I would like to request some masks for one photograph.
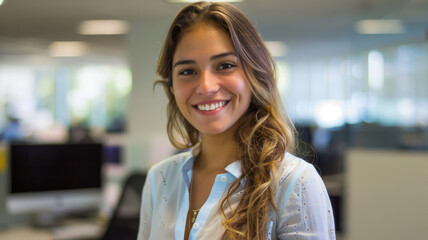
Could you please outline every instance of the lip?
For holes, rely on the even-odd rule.
[[[210,100],[212,101],[208,101],[200,102],[196,104],[192,104],[193,109],[195,109],[195,111],[203,115],[212,115],[217,113],[222,110],[227,106],[230,101],[231,100]],[[198,109],[197,105],[206,105],[217,104],[221,104],[219,103],[223,103],[223,106],[220,107],[214,110],[207,111]]]

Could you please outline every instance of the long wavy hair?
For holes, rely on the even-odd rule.
[[[168,121],[167,125],[168,135],[172,144],[179,149],[192,147],[201,141],[200,132],[192,126],[184,117],[179,110],[170,88],[172,84],[172,60],[178,42],[186,29],[199,23],[213,24],[228,33],[250,86],[252,95],[250,105],[247,111],[237,122],[238,126],[234,137],[239,147],[239,154],[243,175],[234,182],[221,202],[220,213],[224,219],[223,224],[226,230],[222,239],[265,239],[269,206],[276,210],[274,199],[275,174],[272,174],[276,164],[282,160],[286,151],[290,152],[294,151],[295,133],[294,126],[282,110],[280,99],[276,85],[275,63],[256,30],[242,12],[232,5],[224,3],[217,3],[197,2],[184,7],[173,20],[168,32],[158,60],[157,74],[163,78],[154,84],[163,84],[169,100],[167,109]],[[240,186],[240,182],[244,177],[246,181],[243,196],[236,208],[232,209],[229,203],[229,198]],[[226,208],[231,210],[230,214],[225,213]]]

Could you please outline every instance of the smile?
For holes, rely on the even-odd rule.
[[[222,101],[218,102],[209,104],[201,104],[195,105],[196,108],[201,111],[213,111],[218,109],[222,107],[228,103],[228,101]]]

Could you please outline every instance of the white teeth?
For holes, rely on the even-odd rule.
[[[226,104],[226,101],[221,101],[223,102],[219,102],[214,104],[215,103],[208,105],[210,104],[198,105],[196,106],[199,110],[204,111],[212,111],[217,109],[220,108]]]

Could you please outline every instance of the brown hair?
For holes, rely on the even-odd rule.
[[[205,22],[212,23],[228,33],[244,71],[250,86],[252,94],[251,103],[246,113],[240,118],[234,140],[238,143],[242,170],[242,176],[234,182],[222,200],[220,210],[224,219],[223,224],[226,230],[222,238],[237,239],[265,239],[268,209],[271,205],[276,210],[273,196],[274,192],[274,180],[271,175],[276,163],[282,160],[286,151],[292,152],[294,148],[294,126],[281,110],[280,99],[276,85],[275,63],[256,30],[242,12],[232,5],[224,3],[217,3],[197,2],[187,6],[180,11],[173,21],[168,32],[158,62],[157,73],[164,79],[156,82],[163,85],[169,100],[167,113],[168,117],[167,129],[170,140],[176,148],[185,148],[192,147],[200,141],[200,133],[184,117],[180,112],[170,89],[172,85],[172,59],[179,40],[184,31],[195,24]],[[227,217],[224,211],[224,207],[230,207],[228,199],[239,188],[242,177],[246,179],[244,194],[237,207]]]

